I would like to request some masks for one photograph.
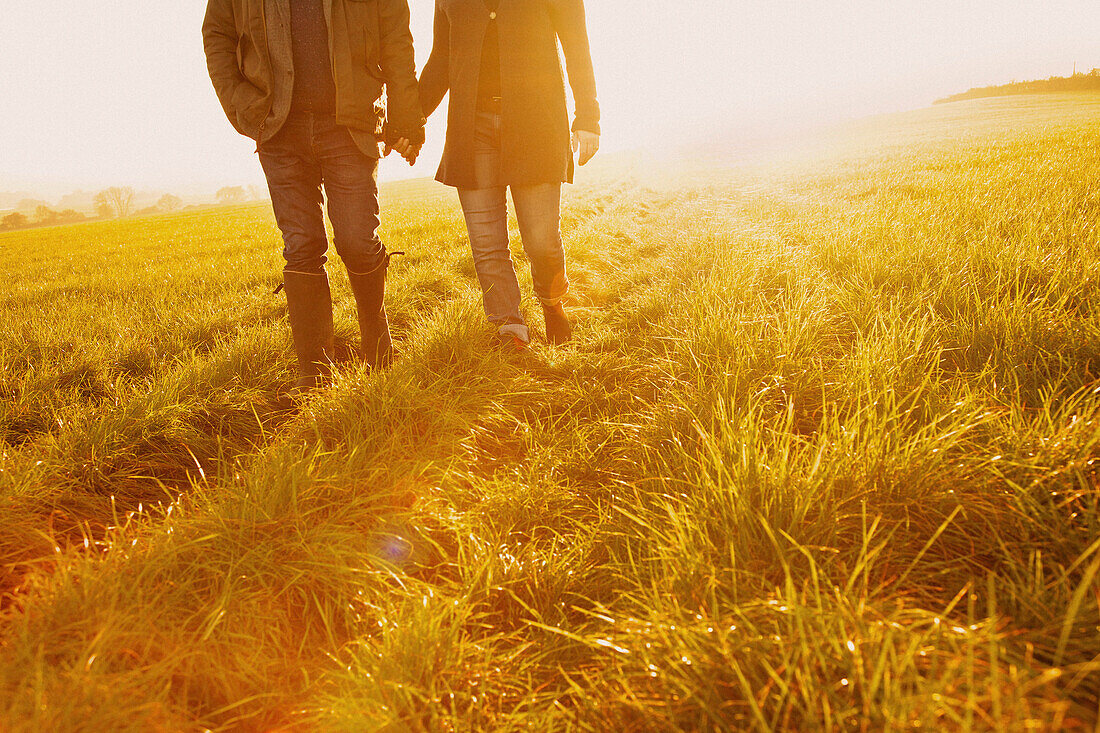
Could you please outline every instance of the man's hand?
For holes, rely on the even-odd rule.
[[[391,151],[396,151],[408,162],[410,166],[414,165],[421,149],[421,145],[412,145],[407,138],[401,138],[391,146],[387,145],[385,149],[384,155],[388,156]]]
[[[579,153],[578,164],[583,166],[591,160],[599,150],[600,144],[600,135],[591,132],[578,130],[572,133],[572,149],[574,153]]]

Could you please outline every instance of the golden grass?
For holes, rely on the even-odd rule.
[[[578,338],[570,347],[498,352],[482,317],[460,215],[450,193],[424,181],[384,189],[387,244],[410,253],[394,266],[389,306],[401,359],[382,375],[345,364],[330,387],[299,403],[284,394],[294,370],[282,302],[271,295],[280,266],[277,230],[263,205],[1,234],[0,502],[6,519],[0,527],[0,730],[890,730],[1091,730],[1098,724],[1100,661],[1100,96],[973,102],[882,119],[732,167],[613,165],[568,193],[564,222]],[[334,262],[338,338],[357,340],[352,299]]]

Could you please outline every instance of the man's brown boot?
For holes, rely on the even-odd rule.
[[[349,280],[356,302],[361,335],[361,354],[364,361],[371,369],[387,367],[393,360],[393,352],[386,311],[384,306],[385,284],[389,261],[388,255],[386,260],[372,272],[360,274],[349,272]]]
[[[330,374],[335,352],[334,348],[332,303],[327,272],[317,274],[288,271],[284,271],[284,288],[286,293],[289,318],[294,345],[299,364],[300,376],[295,386],[300,389],[310,389],[320,386],[324,377]]]

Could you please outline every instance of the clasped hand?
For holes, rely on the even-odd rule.
[[[421,149],[421,145],[413,145],[407,138],[401,138],[392,145],[387,144],[385,148],[384,155],[388,156],[391,151],[396,151],[407,161],[410,166],[415,164]]]

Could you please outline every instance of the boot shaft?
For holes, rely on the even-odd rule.
[[[374,271],[367,273],[354,273],[349,271],[349,282],[356,301],[358,317],[361,334],[361,355],[365,362],[372,368],[388,366],[392,359],[392,345],[384,303],[385,295],[385,283],[389,261],[387,256],[386,261]]]
[[[294,345],[302,378],[300,382],[318,382],[320,377],[329,373],[335,355],[333,330],[333,318],[331,294],[327,273],[323,272],[319,274],[284,271],[284,289],[287,297],[288,313]]]

